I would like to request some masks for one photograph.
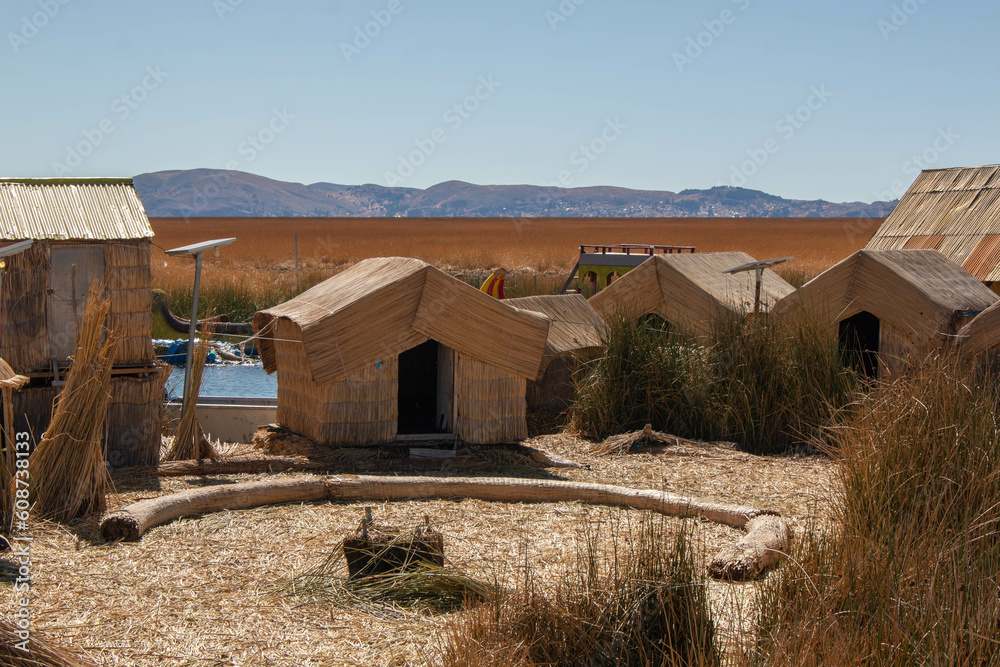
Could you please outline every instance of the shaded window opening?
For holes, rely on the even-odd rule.
[[[878,318],[870,313],[863,311],[840,322],[838,335],[839,351],[847,364],[865,377],[875,379],[878,375],[878,355],[880,332],[880,323]]]

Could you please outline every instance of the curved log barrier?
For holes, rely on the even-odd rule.
[[[708,566],[708,572],[713,578],[734,581],[744,581],[758,578],[769,569],[783,560],[793,537],[791,529],[784,520],[776,516],[759,516],[750,520],[745,527],[746,535],[734,545],[725,548],[716,555]]]
[[[259,481],[196,489],[137,502],[104,518],[100,530],[106,540],[136,541],[149,529],[178,518],[224,510],[243,509],[270,504],[326,500],[345,501],[407,500],[456,497],[505,502],[579,502],[651,510],[665,515],[681,517],[699,517],[748,531],[738,544],[723,551],[712,561],[713,571],[726,573],[722,578],[735,579],[741,574],[757,577],[780,560],[780,553],[787,551],[792,535],[787,523],[772,511],[700,500],[659,491],[632,489],[604,484],[509,478],[384,477],[359,475],[317,476]],[[735,558],[732,567],[726,567],[725,559],[731,553]]]

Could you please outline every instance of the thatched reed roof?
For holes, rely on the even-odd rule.
[[[129,179],[56,178],[52,179],[0,179],[0,240],[46,239],[51,240],[100,240],[139,239],[152,237],[153,233],[143,207]]]
[[[804,312],[836,323],[864,310],[908,332],[918,341],[927,341],[937,335],[955,334],[958,313],[977,313],[997,302],[1000,298],[970,274],[935,250],[919,249],[900,250],[861,250],[835,265],[780,301],[772,311],[778,318]]]
[[[606,318],[618,310],[640,316],[651,313],[658,314],[673,325],[685,326],[696,332],[707,332],[712,321],[721,315],[753,311],[755,296],[755,271],[727,275],[724,271],[756,260],[744,252],[720,252],[716,253],[692,253],[655,255],[592,297],[590,302],[597,312]],[[793,287],[770,269],[763,271],[761,294],[761,310],[766,311],[776,302],[793,291]]]
[[[549,322],[543,315],[511,307],[417,259],[391,257],[367,259],[280,305],[257,313],[253,320],[255,334],[260,336],[261,359],[268,374],[277,371],[272,321],[281,317],[294,323],[301,332],[314,382],[328,383],[432,339],[466,355],[515,375],[531,379],[537,375],[545,348]]]
[[[542,364],[539,374],[544,374],[545,369],[552,360],[561,355],[599,350],[602,346],[601,334],[606,324],[586,299],[579,294],[533,296],[506,300],[508,304],[522,309],[540,313],[548,317],[551,321]]]
[[[990,351],[1000,346],[1000,302],[998,302],[983,311],[961,328],[958,334],[958,341],[959,349],[963,357],[969,360],[973,360]]]
[[[19,389],[30,381],[28,377],[16,374],[9,364],[0,358],[0,388],[9,389]]]
[[[925,248],[936,249],[950,260],[964,268],[982,282],[1000,281],[1000,165],[977,167],[927,170],[920,174],[867,245],[867,249],[910,249]]]

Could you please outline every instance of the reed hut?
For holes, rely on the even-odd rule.
[[[603,348],[602,337],[605,323],[581,293],[560,295],[547,295],[508,299],[507,303],[518,308],[543,314],[551,320],[544,353],[538,376],[527,384],[527,407],[529,412],[546,409],[566,409],[575,399],[574,376],[584,362],[600,353]]]
[[[151,337],[152,329],[150,249],[153,232],[130,179],[0,179],[0,242],[34,241],[26,251],[4,258],[0,304],[0,354],[18,373],[31,378],[31,385],[15,396],[15,410],[23,428],[30,428],[36,440],[47,426],[55,397],[74,350],[77,333],[91,283],[103,284],[111,303],[110,325],[122,338],[111,387],[106,446],[108,462],[113,465],[144,465],[157,463],[160,445],[160,412],[163,399],[164,368],[156,363]]]
[[[369,258],[279,306],[256,313],[252,321],[265,371],[278,374],[277,423],[320,444],[383,444],[420,435],[451,434],[466,442],[481,444],[519,440],[527,436],[525,393],[527,381],[537,378],[544,353],[550,321],[542,315],[510,306],[414,258]]]
[[[756,279],[754,272],[723,273],[728,270],[757,260],[742,252],[657,254],[611,284],[590,299],[591,306],[605,319],[619,311],[638,316],[658,315],[670,326],[698,335],[709,335],[714,321],[724,317],[736,316],[754,311]],[[776,302],[794,291],[792,287],[771,269],[765,269],[762,274],[760,309],[765,312]]]
[[[976,315],[998,301],[998,297],[973,276],[936,250],[907,249],[903,250],[861,250],[835,265],[780,301],[772,310],[774,316],[783,320],[799,317],[807,317],[836,327],[840,347],[869,377],[881,376],[884,370],[893,370],[908,362],[915,355],[921,355],[954,341],[959,329]]]
[[[978,314],[962,327],[957,336],[960,354],[964,359],[996,368],[1000,367],[1000,301]]]
[[[1000,165],[927,170],[921,173],[868,243],[867,249],[935,249],[996,291],[1000,291]]]

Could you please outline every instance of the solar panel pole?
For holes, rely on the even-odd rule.
[[[203,255],[203,251],[195,254],[195,274],[192,304],[189,326],[189,335],[185,366],[185,377],[182,407],[186,402],[191,390],[191,376],[194,347],[195,335],[197,327],[197,311]]]
[[[191,390],[191,380],[192,358],[197,320],[197,310],[203,254],[207,250],[215,249],[218,255],[218,248],[232,243],[237,239],[233,238],[219,239],[190,245],[166,251],[168,256],[193,255],[196,261],[194,286],[192,300],[191,318],[189,324],[189,335],[185,366],[184,392],[182,400],[182,407],[186,402]]]

